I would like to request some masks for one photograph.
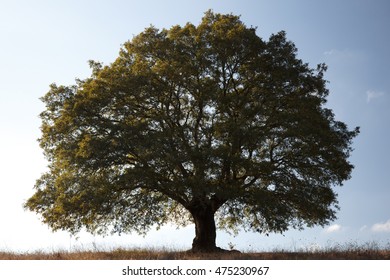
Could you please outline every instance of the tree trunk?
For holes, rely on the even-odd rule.
[[[222,250],[216,246],[216,227],[214,217],[214,212],[211,207],[206,207],[204,208],[197,208],[192,210],[191,213],[193,217],[195,224],[195,233],[196,235],[193,241],[192,246],[192,252],[212,252]]]

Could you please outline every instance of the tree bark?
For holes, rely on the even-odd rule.
[[[222,250],[216,246],[216,227],[214,217],[214,212],[210,206],[208,207],[201,207],[190,210],[193,217],[195,225],[195,237],[192,244],[192,250],[190,251],[197,252],[212,252]]]
[[[191,213],[195,224],[195,237],[193,240],[191,252],[231,252],[216,246],[216,226],[214,216],[216,212],[227,200],[219,198],[214,194],[210,200],[204,197],[198,197],[193,199],[185,208]]]

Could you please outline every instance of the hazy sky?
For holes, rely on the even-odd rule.
[[[33,192],[33,186],[47,166],[36,140],[40,136],[38,115],[44,108],[39,98],[47,92],[51,83],[70,85],[74,83],[75,78],[86,78],[91,74],[87,61],[93,59],[108,64],[115,59],[122,44],[152,24],[158,28],[168,28],[176,24],[199,23],[205,11],[212,8],[214,12],[238,14],[247,26],[256,26],[258,35],[264,39],[281,30],[286,30],[288,38],[297,45],[299,58],[313,66],[323,62],[329,66],[326,77],[330,91],[327,107],[333,109],[338,119],[347,123],[351,129],[356,126],[361,126],[361,133],[354,143],[354,150],[351,160],[355,166],[352,179],[337,189],[341,208],[337,220],[328,227],[286,232],[284,236],[276,235],[265,236],[243,233],[234,238],[218,231],[217,245],[227,247],[229,242],[239,249],[272,249],[277,248],[296,249],[313,246],[327,246],[337,243],[354,242],[363,243],[373,241],[383,244],[390,244],[390,190],[389,185],[390,163],[389,133],[390,109],[390,0],[258,0],[180,1],[70,0],[64,1],[46,0],[0,0],[0,220],[0,250],[33,250],[39,248],[68,249],[73,246],[89,246],[93,241],[99,246],[164,246],[182,248],[190,248],[194,232],[193,226],[177,231],[168,227],[158,231],[153,231],[144,238],[135,235],[107,238],[93,237],[83,233],[77,240],[63,232],[53,234],[34,214],[23,210],[22,204]]]

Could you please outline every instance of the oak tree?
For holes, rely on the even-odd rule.
[[[173,222],[179,225],[195,223],[195,236],[192,246],[193,251],[216,251],[216,228],[251,230],[266,234],[270,232],[283,232],[290,228],[301,229],[305,226],[325,225],[334,220],[338,207],[337,195],[333,188],[350,178],[352,166],[348,159],[352,150],[352,140],[358,133],[358,128],[349,131],[345,123],[336,120],[332,110],[325,107],[328,91],[324,77],[327,65],[321,64],[314,69],[297,58],[297,49],[283,31],[272,35],[267,42],[256,35],[256,29],[247,27],[238,16],[218,14],[208,11],[198,26],[188,24],[160,30],[151,26],[123,45],[117,59],[108,66],[91,60],[92,75],[69,86],[51,85],[50,91],[41,99],[47,107],[40,115],[42,120],[40,144],[49,162],[48,170],[36,183],[34,195],[25,203],[25,207],[40,214],[43,221],[54,230],[62,229],[75,233],[83,229],[93,233],[145,233],[153,226]]]

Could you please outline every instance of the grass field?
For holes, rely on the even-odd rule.
[[[390,260],[390,245],[385,248],[380,248],[374,244],[356,245],[358,244],[347,244],[345,245],[338,245],[320,250],[307,250],[289,251],[283,250],[268,252],[240,252],[218,253],[193,253],[186,251],[177,251],[166,249],[125,249],[101,250],[96,249],[92,250],[74,250],[70,251],[62,250],[47,252],[40,251],[19,253],[9,252],[0,252],[0,260],[202,260],[206,259],[215,260]]]

